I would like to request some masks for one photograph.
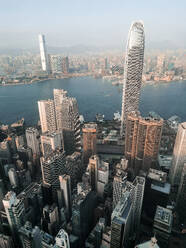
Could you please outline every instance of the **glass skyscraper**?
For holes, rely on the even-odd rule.
[[[144,27],[143,22],[140,21],[132,23],[129,33],[126,51],[126,53],[124,71],[124,78],[123,89],[122,104],[121,127],[121,132],[120,130],[121,135],[123,135],[125,130],[125,126],[127,118],[128,113],[132,111],[137,111],[138,109],[140,92],[142,81],[143,62],[144,58],[144,45],[145,41],[144,32]]]

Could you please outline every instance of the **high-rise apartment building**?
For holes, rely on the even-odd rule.
[[[65,203],[65,207],[68,214],[68,217],[70,217],[71,213],[72,200],[71,197],[71,183],[70,176],[65,174],[59,176],[60,188],[62,190],[63,194],[64,201]]]
[[[56,125],[56,119],[55,110],[54,101],[50,99],[46,100],[44,100],[38,101],[39,114],[40,118],[41,126],[42,133],[49,132],[55,132],[57,128]]]
[[[45,37],[44,35],[40,34],[39,36],[39,40],[40,52],[41,60],[42,70],[48,72],[49,72],[49,69],[48,56],[46,48]]]
[[[181,176],[184,164],[185,161],[186,163],[186,122],[184,122],[179,125],[177,134],[174,147],[173,154],[172,166],[170,172],[170,176],[171,184],[174,185],[178,185],[180,184]]]
[[[39,133],[37,129],[32,127],[28,128],[27,128],[25,133],[26,133],[27,148],[28,146],[32,151],[33,155],[39,156],[40,154],[40,150],[39,137]]]
[[[141,86],[142,80],[143,62],[144,56],[144,46],[145,42],[144,31],[144,27],[143,22],[140,21],[132,23],[129,33],[127,44],[125,61],[124,70],[124,76],[123,91],[122,104],[121,127],[121,137],[124,134],[127,117],[128,114],[132,111],[137,111],[138,109],[140,93]]]
[[[157,160],[159,149],[161,138],[163,123],[163,119],[154,119],[149,117],[143,118],[137,113],[133,112],[128,115],[126,126],[125,151],[125,156],[129,161],[130,167],[134,169],[134,174],[138,174],[139,170],[148,171],[150,167],[154,165]]]
[[[82,130],[83,134],[83,160],[85,164],[87,164],[89,160],[89,159],[92,155],[96,154],[97,135],[97,124],[93,123],[89,123],[84,125]]]
[[[62,133],[63,132],[57,131],[56,132],[50,133],[45,133],[41,135],[41,146],[42,152],[44,157],[46,157],[53,153],[54,151],[59,150],[64,150],[63,140]]]
[[[54,152],[54,153],[45,158],[43,156],[41,159],[41,166],[43,182],[44,184],[48,184],[51,185],[53,190],[55,190],[59,189],[59,175],[61,175],[65,173],[65,152],[57,151]]]

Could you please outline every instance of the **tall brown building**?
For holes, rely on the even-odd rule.
[[[134,169],[135,174],[137,174],[141,168],[144,171],[148,171],[149,168],[155,164],[158,155],[161,137],[162,132],[163,120],[161,119],[154,119],[149,117],[145,118],[141,117],[138,112],[133,112],[128,115],[126,127],[125,153],[126,158],[129,160],[130,167]]]
[[[84,164],[88,164],[89,160],[89,159],[92,155],[96,154],[96,150],[97,136],[97,124],[93,123],[89,123],[91,124],[85,124],[82,130],[83,132],[83,158]]]

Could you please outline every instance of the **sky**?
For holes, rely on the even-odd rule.
[[[95,0],[5,0],[0,0],[0,48],[34,48],[38,46],[38,34],[41,33],[45,34],[47,45],[53,47],[58,47],[82,45],[104,47],[114,47],[123,46],[126,42],[127,35],[132,21],[137,20],[143,20],[145,28],[146,43],[170,41],[180,46],[186,45],[186,0]]]

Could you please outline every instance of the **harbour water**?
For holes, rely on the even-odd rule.
[[[112,119],[114,112],[122,110],[121,109],[122,86],[113,86],[111,82],[100,79],[95,79],[91,77],[84,77],[80,78],[74,78],[44,81],[27,85],[5,86],[0,86],[0,122],[4,124],[9,124],[23,117],[24,117],[27,125],[33,125],[37,123],[39,117],[37,103],[38,100],[52,98],[54,88],[62,88],[68,91],[68,94],[76,98],[78,102],[80,115],[82,113],[86,121],[94,121],[96,113],[100,113],[105,115],[105,119]],[[139,108],[143,116],[147,115],[149,111],[155,111],[161,116],[166,119],[174,115],[178,115],[182,121],[186,121],[186,81],[181,82],[175,82],[147,85],[142,86],[140,104]]]

